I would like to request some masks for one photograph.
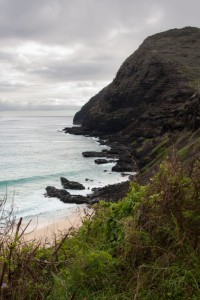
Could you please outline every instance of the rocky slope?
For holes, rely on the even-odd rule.
[[[113,82],[102,90],[87,103],[82,108],[74,117],[74,124],[80,124],[82,128],[75,128],[67,132],[74,133],[82,133],[102,136],[110,141],[116,141],[128,147],[131,154],[136,158],[140,169],[149,176],[151,167],[156,165],[157,159],[162,157],[166,152],[169,146],[174,145],[177,147],[184,159],[194,158],[198,155],[200,148],[199,134],[200,120],[200,29],[191,27],[187,27],[182,29],[174,29],[148,37],[136,51],[129,57],[125,61],[120,68]],[[187,149],[185,149],[187,140]]]

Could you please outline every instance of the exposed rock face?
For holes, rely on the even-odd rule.
[[[110,162],[114,162],[114,160],[98,159],[97,158],[94,162],[96,163],[94,164],[106,164]]]
[[[82,152],[83,157],[99,157],[114,158],[118,158],[118,155],[110,153],[107,151],[98,152],[94,151],[85,151],[87,152]]]
[[[130,188],[130,182],[128,181],[110,185],[100,188],[94,188],[92,189],[93,193],[87,197],[93,201],[93,202],[97,202],[101,200],[108,201],[114,201],[114,202],[118,201],[124,197],[128,192]]]
[[[116,162],[116,164],[112,169],[112,171],[119,172],[124,172],[128,171],[131,172],[136,170],[136,167],[134,159],[131,153],[128,148],[124,146],[119,146],[115,144],[117,143],[112,144],[112,148],[109,150],[105,149],[100,152],[92,151],[87,151],[82,153],[83,157],[99,157],[99,159],[96,159],[95,162],[97,164],[102,164],[112,162]],[[110,160],[102,159],[106,157],[107,158],[112,158],[112,160]]]
[[[74,124],[81,124],[85,130],[94,131],[95,133],[106,134],[115,133],[123,130],[124,133],[134,136],[154,137],[168,130],[180,130],[184,127],[188,127],[193,128],[199,124],[199,121],[194,114],[194,110],[190,112],[191,102],[199,108],[199,104],[195,99],[191,99],[199,82],[200,74],[200,29],[196,28],[188,27],[183,29],[176,29],[157,34],[146,39],[143,43],[122,65],[112,83],[105,88],[88,102],[82,108],[74,117]]]
[[[52,186],[47,186],[46,189],[46,196],[51,197],[55,197],[61,200],[62,202],[67,203],[72,203],[81,204],[88,203],[87,197],[85,197],[81,195],[72,195],[68,192],[67,191],[62,189],[58,189]]]
[[[56,197],[62,200],[63,199],[70,196],[70,193],[65,190],[54,188],[56,187],[51,186],[47,186],[46,189],[47,194],[45,194],[49,197]]]
[[[55,197],[59,199],[63,202],[68,203],[85,204],[83,203],[90,204],[90,205],[99,202],[100,200],[109,201],[117,201],[121,199],[126,195],[129,190],[130,186],[130,182],[129,181],[125,181],[117,184],[109,185],[106,186],[101,188],[96,188],[92,189],[92,193],[86,196],[78,195],[71,195],[66,191],[62,189],[56,189],[55,187],[49,186],[46,187],[46,196],[51,197]]]
[[[78,182],[73,181],[69,181],[69,180],[63,177],[60,178],[61,182],[61,183],[64,188],[65,189],[80,190],[82,190],[86,188],[81,184]]]
[[[112,171],[115,172],[131,172],[135,171],[135,169],[131,164],[122,162],[118,162],[115,166],[112,167]]]
[[[152,167],[156,159],[161,157],[167,147],[174,145],[179,149],[184,148],[184,135],[187,136],[186,132],[198,132],[194,138],[196,142],[199,137],[200,119],[200,28],[187,27],[182,29],[174,29],[148,37],[142,44],[121,66],[113,82],[106,87],[95,96],[90,99],[74,117],[74,124],[81,124],[81,127],[68,129],[66,131],[71,133],[80,134],[87,134],[97,136],[126,146],[129,151],[138,162],[138,168],[147,171],[146,167]],[[192,141],[190,149],[190,157],[195,156],[200,150],[200,146]],[[128,168],[121,168],[119,161],[118,166],[114,169],[118,170],[129,171]]]

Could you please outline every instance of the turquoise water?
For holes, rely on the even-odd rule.
[[[9,207],[14,200],[14,209],[17,217],[22,217],[26,220],[34,218],[39,218],[39,223],[43,223],[58,219],[73,213],[77,206],[74,204],[65,204],[56,198],[48,198],[44,196],[46,186],[51,185],[61,189],[60,178],[61,176],[78,181],[85,185],[86,190],[78,192],[81,194],[85,194],[89,193],[92,187],[104,186],[106,184],[119,182],[126,179],[117,173],[111,173],[112,163],[104,165],[96,165],[93,158],[82,158],[82,152],[89,150],[101,150],[106,146],[100,146],[96,139],[91,137],[76,136],[65,134],[61,131],[64,127],[72,125],[72,116],[0,116],[0,194],[1,198],[7,195],[7,206]],[[85,181],[86,177],[94,181]]]

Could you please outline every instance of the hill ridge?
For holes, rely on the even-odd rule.
[[[187,27],[180,29],[173,29],[160,33],[154,35],[145,39],[138,49],[126,59],[119,69],[113,81],[96,95],[90,99],[74,117],[74,124],[81,124],[80,132],[93,135],[108,136],[108,139],[116,140],[122,144],[128,144],[131,152],[139,160],[139,164],[142,168],[156,158],[155,153],[151,157],[150,152],[167,138],[169,144],[181,149],[183,144],[173,142],[185,137],[189,131],[197,131],[200,127],[200,42],[200,29],[193,27]],[[146,160],[147,152],[150,157]],[[198,149],[199,145],[194,146]]]

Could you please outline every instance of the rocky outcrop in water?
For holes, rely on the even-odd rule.
[[[117,183],[119,184],[108,185],[104,187],[98,188],[93,188],[91,194],[85,196],[79,195],[70,195],[70,193],[65,190],[56,188],[51,186],[47,186],[46,189],[46,196],[49,197],[55,197],[61,200],[62,202],[66,203],[87,204],[91,204],[89,205],[99,202],[100,200],[109,201],[117,201],[121,199],[126,195],[129,190],[130,186],[130,181],[125,181],[127,182]]]
[[[45,196],[50,197],[57,198],[61,200],[62,202],[67,203],[73,203],[80,204],[89,203],[85,197],[81,195],[71,195],[70,193],[63,189],[58,189],[52,186],[47,186],[46,188],[46,192]]]
[[[87,158],[90,157],[94,158],[98,157],[100,159],[96,159],[95,162],[96,164],[100,164],[112,162],[116,162],[116,164],[112,169],[112,171],[117,172],[133,172],[136,170],[136,166],[134,158],[128,148],[129,147],[124,146],[120,146],[115,143],[111,143],[113,144],[108,144],[112,147],[109,150],[105,149],[100,152],[92,151],[87,151],[82,153],[83,157]],[[107,160],[104,158],[112,158],[112,160]]]
[[[111,160],[101,159],[96,159],[94,160],[95,164],[104,164],[111,163],[115,162],[115,160]]]
[[[93,202],[98,202],[101,200],[107,201],[111,201],[115,202],[118,201],[124,197],[128,192],[130,187],[130,183],[129,181],[125,181],[125,182],[118,183],[116,184],[108,185],[104,187],[98,188],[94,188],[92,189],[93,193],[88,196]]]
[[[63,177],[60,178],[61,182],[61,183],[64,188],[65,189],[80,190],[86,189],[85,188],[81,183],[73,181],[69,181],[69,180]]]
[[[66,199],[65,198],[70,196],[70,193],[65,190],[61,189],[58,189],[52,186],[47,186],[46,189],[46,196],[51,197],[56,197],[62,200],[62,199]]]

